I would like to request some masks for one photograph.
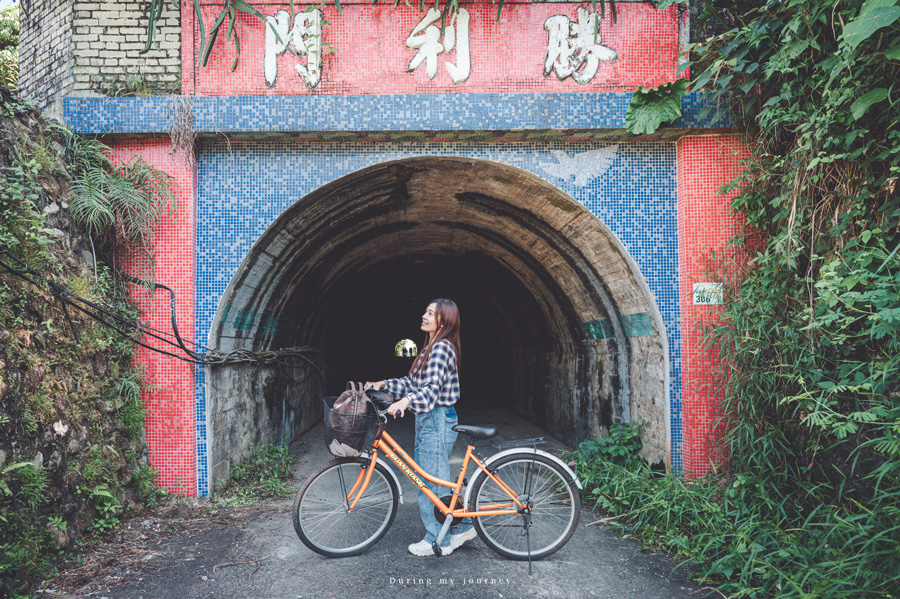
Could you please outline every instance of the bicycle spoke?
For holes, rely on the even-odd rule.
[[[478,517],[477,525],[490,546],[504,555],[518,559],[526,559],[529,555],[529,541],[531,553],[538,559],[552,553],[567,542],[577,523],[577,505],[580,501],[568,484],[564,474],[544,457],[522,452],[521,456],[509,456],[498,463],[491,472],[518,495],[518,499],[530,506],[530,523],[525,537],[525,519],[523,514]],[[473,508],[510,499],[508,495],[494,480],[483,477],[475,491]]]
[[[363,460],[336,460],[312,477],[300,491],[295,501],[294,524],[301,539],[311,549],[328,556],[352,555],[360,552],[378,540],[392,523],[396,510],[397,497],[394,485],[384,474],[384,468]],[[347,494],[365,473],[365,468],[374,468],[367,488],[358,487],[348,501]],[[357,502],[352,511],[348,511],[353,500]]]

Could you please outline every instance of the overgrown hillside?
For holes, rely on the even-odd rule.
[[[7,590],[23,592],[51,572],[62,553],[80,546],[87,535],[101,535],[115,528],[124,509],[135,502],[153,502],[159,496],[145,454],[140,374],[132,365],[134,343],[59,300],[60,288],[65,288],[113,313],[137,317],[105,265],[94,263],[94,253],[111,250],[103,237],[94,235],[95,248],[70,213],[79,200],[73,180],[99,168],[119,182],[124,172],[109,165],[95,144],[75,138],[0,88],[0,259],[6,267],[0,267],[0,579]],[[55,283],[31,284],[8,270],[23,268],[23,262],[38,272],[23,274]]]

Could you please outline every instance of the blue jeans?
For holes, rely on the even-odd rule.
[[[414,460],[430,475],[450,481],[449,457],[458,434],[451,429],[459,422],[454,407],[444,407],[436,406],[431,412],[415,415],[415,439]],[[443,524],[434,518],[435,504],[420,490],[417,497],[422,521],[426,529],[425,541],[432,543],[436,540]],[[439,498],[452,493],[451,489],[422,480]],[[461,534],[472,527],[471,519],[466,518],[459,524],[451,527],[450,534]],[[446,548],[450,543],[449,533],[441,545]]]

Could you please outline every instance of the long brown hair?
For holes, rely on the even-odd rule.
[[[452,300],[445,298],[433,299],[429,304],[436,304],[435,316],[437,327],[434,337],[430,333],[426,333],[424,349],[412,364],[409,374],[420,373],[424,368],[434,344],[443,339],[448,340],[455,350],[457,371],[458,371],[461,357],[460,332],[460,317],[458,307]]]

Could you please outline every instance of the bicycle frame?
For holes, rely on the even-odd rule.
[[[515,514],[528,509],[526,505],[519,501],[516,492],[488,470],[474,454],[474,446],[469,444],[456,482],[447,481],[433,476],[424,471],[399,445],[387,432],[382,429],[376,440],[371,453],[369,467],[360,473],[345,499],[348,512],[352,511],[368,486],[378,455],[379,450],[383,451],[435,505],[443,514],[458,518],[489,516]],[[477,511],[469,511],[464,507],[456,508],[470,461],[474,463],[509,496],[510,501],[488,505]],[[434,484],[446,487],[453,491],[449,507],[445,505],[427,486],[419,476]]]

